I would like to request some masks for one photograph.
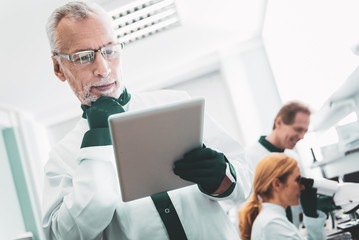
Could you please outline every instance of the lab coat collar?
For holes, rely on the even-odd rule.
[[[284,149],[281,149],[277,147],[270,142],[266,139],[266,136],[261,136],[258,141],[260,144],[270,152],[284,152]]]

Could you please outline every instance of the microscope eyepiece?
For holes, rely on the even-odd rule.
[[[307,178],[301,177],[300,184],[304,185],[306,189],[311,188],[313,187],[314,181],[313,179],[309,178]]]

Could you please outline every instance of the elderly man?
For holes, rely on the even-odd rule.
[[[174,163],[174,173],[183,179],[197,183],[191,186],[129,202],[122,202],[115,168],[114,157],[107,120],[109,115],[151,107],[188,98],[187,93],[174,91],[159,91],[137,94],[128,92],[121,78],[120,68],[122,45],[117,39],[111,25],[111,20],[104,10],[96,4],[85,2],[71,2],[54,10],[48,21],[47,31],[52,51],[54,73],[63,82],[67,81],[81,103],[83,114],[77,125],[55,146],[45,167],[45,177],[43,207],[43,226],[48,239],[162,239],[235,239],[239,237],[237,230],[219,204],[220,201],[237,203],[245,201],[250,192],[252,173],[247,163],[243,160],[241,146],[206,117],[203,142],[207,147],[200,148],[184,154],[183,158]]]

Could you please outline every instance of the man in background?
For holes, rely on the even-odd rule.
[[[249,162],[251,162],[253,170],[254,170],[258,162],[260,161],[271,152],[284,152],[291,157],[299,161],[299,165],[301,166],[299,155],[295,152],[293,150],[299,140],[303,139],[305,134],[308,130],[311,112],[309,108],[302,103],[295,101],[284,104],[275,117],[272,132],[267,136],[261,136],[258,141],[246,149],[246,157]],[[290,206],[286,212],[289,220],[299,227],[299,218],[294,218]]]
[[[246,149],[246,156],[252,164],[253,170],[260,160],[271,152],[284,152],[299,161],[299,157],[293,150],[299,140],[300,141],[302,139],[308,130],[310,119],[311,112],[309,108],[305,105],[301,103],[296,101],[292,101],[284,105],[279,111],[276,116],[274,120],[272,132],[267,136],[261,136],[258,141]]]

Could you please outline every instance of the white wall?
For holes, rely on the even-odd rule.
[[[232,97],[235,108],[235,113],[240,124],[242,137],[244,140],[244,146],[249,145],[258,140],[260,135],[266,135],[271,132],[273,121],[276,114],[282,103],[273,77],[268,59],[261,38],[255,38],[234,46],[225,48],[221,50],[221,69],[226,80],[229,86],[229,90]]]
[[[238,141],[243,143],[243,137],[241,134],[237,117],[235,113],[233,102],[229,93],[228,85],[227,85],[222,76],[220,71],[217,70],[190,80],[167,87],[173,89],[180,90],[184,90],[188,92],[190,96],[195,97],[204,97],[206,101],[205,105],[205,109],[207,113],[211,116],[229,133]]]
[[[0,41],[2,47],[0,62],[0,69],[2,76],[0,83],[1,94],[0,95],[0,102],[9,104],[21,109],[30,111],[41,118],[47,115],[47,110],[57,108],[58,102],[65,103],[73,98],[71,91],[62,91],[57,89],[66,88],[60,81],[56,79],[52,71],[51,55],[45,31],[45,24],[51,10],[63,1],[50,1],[33,0],[29,1],[22,0],[10,1],[0,1],[0,24],[2,31]]]
[[[357,11],[359,4],[357,0],[340,1],[336,0],[318,0],[314,1],[306,0],[274,0],[268,2],[264,27],[263,36],[279,91],[284,102],[295,99],[300,100],[310,105],[314,110],[318,110],[330,96],[346,79],[358,65],[358,56],[354,55],[350,48],[359,42],[359,16]]]

